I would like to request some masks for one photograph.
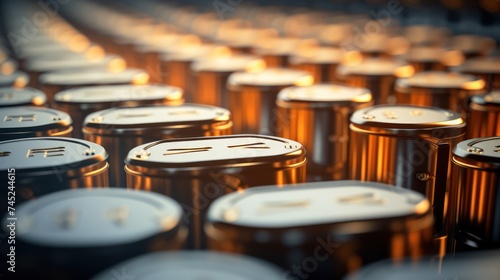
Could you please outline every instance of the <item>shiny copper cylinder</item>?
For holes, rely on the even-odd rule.
[[[491,137],[489,138],[476,138],[467,140],[460,143],[454,148],[452,161],[453,165],[453,175],[450,190],[451,195],[450,204],[450,226],[453,239],[449,241],[454,252],[485,249],[500,248],[500,137]]]
[[[351,86],[367,88],[372,92],[375,105],[376,104],[380,104],[395,103],[394,92],[393,86],[397,77],[407,77],[413,75],[414,71],[412,66],[403,62],[395,61],[391,59],[383,58],[365,58],[360,62],[338,66],[337,71],[339,79]]]
[[[277,136],[295,140],[302,144],[308,152],[308,181],[337,180],[346,179],[348,170],[349,120],[354,111],[374,104],[369,89],[358,88],[334,84],[316,84],[310,86],[285,88],[279,94],[276,101],[279,111]]]
[[[276,135],[276,130],[278,127],[277,119],[279,114],[276,104],[276,99],[281,89],[291,86],[307,86],[313,84],[313,77],[307,72],[282,68],[270,68],[257,72],[239,72],[231,74],[228,80],[227,86],[229,90],[229,110],[233,113],[234,133],[255,133],[269,135]]]
[[[416,73],[428,71],[447,71],[450,67],[462,64],[464,60],[464,55],[460,51],[454,50],[449,50],[445,48],[436,46],[417,46],[410,48],[408,52],[403,56],[405,60],[411,64],[414,68]]]
[[[260,258],[280,266],[286,270],[283,279],[341,279],[347,274],[371,263],[384,259],[391,259],[395,262],[401,262],[406,258],[414,263],[432,251],[432,241],[433,219],[430,204],[424,196],[413,191],[377,183],[354,181],[328,181],[295,185],[259,187],[225,195],[218,199],[210,206],[205,227],[209,249],[248,255]]]
[[[435,221],[435,232],[437,240],[446,237],[446,222],[448,187],[450,176],[450,170],[449,163],[451,155],[451,148],[462,139],[465,132],[465,123],[458,113],[443,109],[432,107],[422,107],[410,105],[380,105],[356,111],[351,118],[350,131],[350,166],[349,175],[351,179],[379,182],[417,191],[425,195],[432,204]]]
[[[126,106],[130,107],[139,105],[154,104],[177,105],[183,103],[183,92],[178,88],[165,85],[108,85],[106,86],[88,86],[64,90],[57,93],[54,98],[55,102],[54,107],[71,115],[73,119],[73,125],[74,129],[72,135],[77,138],[83,138],[82,129],[85,117],[91,113],[102,110],[118,106]]]
[[[470,99],[467,110],[464,114],[468,114],[468,121],[469,125],[467,126],[466,139],[494,136],[500,136],[500,91],[495,91],[487,94],[474,96]]]
[[[496,57],[480,57],[476,58],[472,58],[465,61],[462,65],[455,67],[451,68],[452,71],[479,76],[481,78],[485,81],[485,88],[490,91],[496,90],[500,90],[500,58]]]
[[[467,106],[468,99],[472,96],[483,92],[485,83],[482,79],[476,76],[449,72],[437,72],[430,71],[417,73],[413,77],[398,79],[395,85],[397,104],[408,104],[422,106],[429,106],[447,109],[457,112],[462,112]]]
[[[228,78],[232,73],[242,71],[262,71],[266,66],[264,60],[256,56],[240,54],[231,54],[233,55],[200,58],[196,59],[191,66],[191,74],[193,77],[193,90],[194,102],[207,105],[218,106],[225,108],[229,108],[229,93],[226,85]]]
[[[158,105],[140,105],[132,107],[117,107],[92,113],[85,118],[83,126],[84,139],[101,145],[109,151],[110,173],[110,186],[126,187],[126,180],[124,168],[124,160],[131,149],[142,144],[164,139],[170,139],[188,137],[218,136],[231,134],[232,124],[230,112],[222,108],[197,104],[184,104],[176,106]]]
[[[214,199],[228,193],[265,184],[275,184],[279,185],[305,182],[306,169],[305,149],[298,143],[287,139],[258,135],[232,135],[212,137],[170,139],[144,144],[133,149],[129,153],[125,161],[125,170],[127,174],[127,187],[133,189],[139,189],[162,193],[177,200],[182,206],[185,212],[184,221],[189,225],[190,233],[188,240],[187,248],[205,248],[205,237],[202,229],[208,207]]]

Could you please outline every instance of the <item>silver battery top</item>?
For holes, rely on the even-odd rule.
[[[36,106],[41,106],[45,104],[47,100],[46,94],[37,89],[33,88],[22,88],[7,87],[3,88],[0,88],[0,107],[23,106],[27,106],[31,105]]]
[[[127,167],[131,169],[145,167],[153,167],[150,172],[162,172],[168,174],[178,171],[194,169],[199,170],[207,169],[211,170],[218,167],[231,168],[261,166],[271,166],[275,168],[281,168],[288,167],[292,164],[302,164],[306,162],[304,149],[300,143],[282,138],[259,135],[233,135],[227,136],[163,140],[142,145],[131,150],[126,159]]]
[[[48,174],[62,173],[73,174],[76,169],[92,166],[92,165],[105,162],[108,155],[102,146],[96,144],[88,141],[78,139],[58,137],[40,137],[36,138],[27,138],[0,142],[0,170],[6,170],[10,168],[15,168],[17,173],[23,173],[23,176],[34,176]]]
[[[488,169],[500,171],[500,137],[491,137],[487,138],[480,138],[470,139],[460,142],[453,150],[453,161],[468,168]]]
[[[72,120],[70,116],[64,112],[52,109],[37,107],[20,106],[18,107],[3,108],[0,114],[1,121],[0,124],[0,139],[2,139],[4,135],[18,135],[16,138],[27,137],[34,137],[39,133],[46,132],[49,134],[55,134],[66,131],[71,128]]]
[[[493,91],[493,92],[483,95],[476,95],[472,97],[471,98],[470,106],[472,110],[491,111],[496,111],[500,110],[500,91]]]
[[[191,64],[191,70],[198,72],[206,71],[207,72],[216,72],[227,73],[239,71],[252,71],[261,70],[265,68],[265,62],[260,58],[256,56],[251,55],[239,54],[232,54],[234,55],[222,56],[216,56],[203,58],[199,58]]]
[[[143,84],[147,83],[149,79],[149,75],[143,69],[128,68],[122,71],[118,72],[107,71],[106,69],[85,68],[85,69],[62,71],[57,71],[45,73],[39,76],[39,81],[41,84],[50,85],[68,86],[83,85],[110,84]]]
[[[246,256],[239,254],[233,254],[217,252],[199,251],[182,251],[184,252],[154,253],[140,256],[117,265],[104,271],[92,278],[92,280],[106,280],[111,278],[116,275],[116,271],[126,271],[127,277],[152,280],[169,279],[182,279],[187,280],[206,279],[229,280],[274,280],[283,279],[283,272],[273,265],[253,257]]]
[[[222,108],[198,104],[185,104],[177,106],[149,105],[133,107],[117,107],[89,114],[83,123],[87,130],[98,129],[101,133],[110,134],[118,134],[122,135],[131,134],[135,135],[142,134],[150,135],[161,129],[161,134],[164,135],[167,129],[178,130],[211,130],[219,126],[226,127],[232,125],[230,112]]]
[[[178,226],[182,213],[181,206],[171,198],[154,193],[141,191],[133,191],[121,189],[80,189],[61,191],[46,195],[22,205],[17,211],[17,216],[22,217],[17,228],[17,237],[24,242],[52,248],[69,247],[69,248],[103,246],[110,246],[131,243],[146,239],[162,232],[166,232]]]
[[[282,107],[297,108],[320,108],[336,106],[348,106],[370,102],[372,99],[371,93],[368,89],[337,84],[313,84],[315,85],[300,87],[289,87],[282,90],[277,97],[277,104]]]
[[[289,59],[289,61],[292,65],[295,64],[311,63],[316,64],[337,64],[341,62],[344,56],[344,52],[340,48],[332,47],[321,47],[317,46],[319,47],[296,51]]]
[[[500,74],[500,58],[494,57],[478,57],[476,58],[472,58],[465,61],[462,65],[453,68],[450,70],[454,71],[466,73],[489,74]]]
[[[354,64],[340,65],[337,69],[339,75],[342,76],[356,75],[369,76],[410,76],[415,71],[412,67],[405,62],[391,59],[379,58],[365,58],[360,63]]]
[[[181,99],[183,94],[182,90],[180,88],[164,85],[108,85],[104,86],[94,86],[75,88],[61,91],[55,95],[54,99],[58,102],[63,103],[85,104],[118,103],[122,103],[126,101],[132,102],[136,101],[159,100],[173,100],[173,101]]]
[[[230,75],[228,79],[228,89],[237,90],[242,86],[271,87],[293,86],[294,85],[300,86],[305,85],[311,85],[313,82],[313,77],[308,72],[283,68],[269,68],[256,72],[237,72]]]
[[[21,88],[26,86],[29,82],[29,75],[26,73],[21,71],[17,71],[7,75],[0,74],[0,87],[16,87]]]
[[[379,133],[405,136],[420,135],[424,135],[428,134],[429,136],[442,138],[453,137],[461,135],[465,132],[465,122],[458,113],[449,110],[433,107],[428,107],[408,105],[378,105],[367,108],[360,109],[353,114],[351,118],[351,128],[365,130],[370,133]]]
[[[483,80],[476,76],[452,72],[430,71],[425,72],[420,72],[409,78],[398,79],[395,86],[398,91],[407,92],[410,87],[414,88],[445,89],[453,89],[476,90],[483,88],[485,84]]]
[[[198,58],[209,55],[216,55],[219,53],[225,53],[229,51],[228,48],[221,45],[209,44],[204,44],[200,45],[186,46],[184,48],[180,48],[171,50],[172,51],[164,52],[160,53],[159,57],[161,61],[192,61]]]
[[[27,61],[24,66],[25,69],[29,71],[43,72],[47,72],[64,70],[77,69],[91,67],[106,69],[116,69],[125,68],[126,62],[120,56],[114,55],[107,55],[103,57],[94,59],[88,58],[82,55],[75,55],[73,56],[66,56],[60,57],[56,56],[50,57],[41,57]]]
[[[214,201],[209,210],[207,217],[210,222],[218,222],[247,227],[276,229],[331,224],[339,224],[348,222],[373,221],[373,225],[355,229],[355,231],[370,231],[401,219],[409,219],[430,214],[430,205],[424,196],[414,191],[371,182],[349,181],[331,181],[305,184],[293,185],[284,188],[275,186],[259,187],[244,190],[226,195]],[[433,222],[430,218],[428,225]]]

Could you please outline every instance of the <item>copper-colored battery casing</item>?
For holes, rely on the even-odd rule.
[[[496,57],[481,57],[477,58],[472,58],[465,61],[462,65],[455,67],[451,68],[452,71],[456,71],[462,73],[475,75],[480,77],[484,80],[486,85],[485,88],[488,90],[500,90],[500,58]]]
[[[448,50],[444,47],[432,46],[416,46],[411,48],[410,48],[408,52],[403,56],[404,60],[410,63],[414,68],[416,73],[427,71],[444,71],[453,66],[460,65],[464,59],[464,55],[460,51],[454,50]]]
[[[453,50],[458,50],[464,54],[465,58],[470,59],[468,58],[487,56],[495,49],[496,43],[494,39],[490,37],[480,35],[466,34],[456,35],[451,38],[449,42],[449,48]]]
[[[341,65],[337,67],[337,71],[339,78],[347,84],[353,86],[367,88],[372,92],[373,98],[375,104],[381,104],[394,103],[393,92],[394,83],[397,77],[406,77],[410,76],[415,72],[411,65],[405,63],[383,58],[367,58],[358,63],[351,65]]]
[[[347,178],[347,165],[349,138],[349,120],[352,113],[358,109],[369,106],[373,104],[370,90],[335,84],[316,84],[310,86],[285,88],[279,94],[276,102],[279,110],[277,136],[295,140],[302,144],[308,152],[308,180],[338,180]]]
[[[62,71],[57,71],[45,73],[39,76],[39,81],[41,89],[47,94],[49,105],[53,105],[55,101],[54,99],[56,94],[61,91],[67,89],[88,86],[125,84],[142,85],[147,84],[149,80],[149,75],[144,70],[129,68],[119,72],[113,72],[103,68],[86,68],[84,69]]]
[[[126,186],[124,162],[128,152],[133,148],[142,144],[164,139],[169,139],[187,137],[218,136],[231,134],[232,123],[229,111],[222,108],[196,104],[185,104],[177,106],[151,105],[144,105],[132,107],[117,107],[93,113],[87,116],[83,125],[84,138],[103,146],[110,155],[109,161],[111,166],[110,181],[110,186],[122,187]]]
[[[350,178],[365,181],[374,181],[414,190],[423,194],[428,198],[432,205],[435,218],[435,232],[437,236],[436,242],[444,242],[446,235],[446,216],[448,188],[450,173],[451,148],[461,140],[465,132],[465,123],[458,113],[443,109],[432,107],[423,107],[408,105],[380,105],[356,111],[351,118],[350,151],[350,168],[349,172]],[[445,254],[441,250],[440,255]]]
[[[238,72],[234,73],[229,76],[227,85],[229,90],[229,108],[233,115],[234,128],[233,129],[234,133],[256,133],[270,135],[275,135],[278,124],[277,120],[279,113],[276,106],[276,98],[281,89],[291,86],[307,86],[313,84],[314,78],[307,72],[282,68],[269,68],[262,71],[256,72]]]
[[[458,112],[462,112],[466,106],[469,97],[483,92],[484,86],[484,81],[477,76],[448,72],[436,72],[431,71],[427,72],[420,72],[409,78],[403,78],[396,81],[395,87],[397,103],[402,104],[409,104],[421,106],[432,106],[447,109]]]
[[[452,237],[451,248],[454,251],[500,248],[500,137],[469,139],[458,144],[453,150],[453,173],[450,189],[450,209],[451,215],[450,224]]]
[[[234,135],[228,136],[163,140],[142,145],[131,150],[126,158],[127,188],[140,189],[158,192],[169,196],[177,200],[183,206],[185,213],[185,222],[189,224],[190,232],[188,239],[188,248],[205,248],[205,240],[202,229],[208,207],[214,199],[224,194],[260,185],[271,184],[284,185],[282,184],[304,182],[306,174],[306,161],[304,148],[297,142],[281,138],[258,135]]]
[[[415,261],[432,251],[432,239],[433,219],[430,204],[424,196],[413,191],[371,182],[347,181],[331,181],[294,185],[258,187],[226,195],[214,201],[209,210],[205,227],[209,250],[230,252],[254,256],[274,263],[287,270],[283,279],[340,279],[348,273],[370,263],[383,259],[389,258],[397,262],[407,258]]]
[[[183,92],[178,88],[165,85],[109,85],[107,86],[92,86],[82,87],[65,90],[58,92],[54,98],[55,102],[55,108],[69,113],[73,119],[74,126],[73,137],[82,138],[82,125],[86,116],[94,112],[118,106],[126,106],[130,107],[139,105],[154,104],[177,105],[183,103]]]
[[[330,47],[320,47],[307,50],[299,51],[290,56],[288,61],[290,68],[306,71],[312,74],[316,82],[334,82],[338,81],[336,74],[336,69],[343,57],[343,52],[340,48]]]
[[[468,122],[466,135],[465,139],[495,136],[500,136],[500,90],[482,95],[476,95],[470,98],[466,114],[468,114]]]
[[[0,108],[14,107],[19,106],[33,106],[42,107],[46,106],[47,98],[45,94],[41,91],[37,89],[28,87],[23,89],[12,87],[2,87],[0,90]]]
[[[191,66],[191,73],[193,77],[193,90],[194,102],[207,105],[218,106],[225,108],[229,108],[229,95],[227,87],[227,81],[230,74],[241,71],[262,71],[266,66],[264,60],[252,55],[236,54],[228,56],[201,58],[196,59]]]

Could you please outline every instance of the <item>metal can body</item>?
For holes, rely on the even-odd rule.
[[[0,141],[24,138],[50,136],[69,137],[73,129],[71,117],[67,114],[57,110],[40,107],[18,106],[20,107],[11,107],[2,109],[0,115],[2,122],[0,125]]]
[[[456,251],[500,248],[500,218],[499,214],[500,204],[500,137],[492,137],[490,138],[476,138],[467,140],[460,143],[453,149],[453,177],[450,189],[451,197],[450,201],[451,223],[453,237],[452,250]]]
[[[468,117],[468,123],[466,135],[466,139],[494,136],[500,136],[500,90],[483,95],[477,95],[472,97],[469,102],[467,111]]]
[[[256,133],[268,135],[275,135],[277,127],[277,118],[279,113],[276,104],[276,99],[280,90],[290,86],[307,86],[313,84],[313,77],[307,72],[282,68],[269,68],[262,71],[256,72],[238,72],[231,74],[228,79],[229,99],[229,110],[233,113],[234,129],[234,133]]]
[[[132,191],[121,189],[81,189],[69,191],[60,191],[26,203],[19,207],[17,214],[24,219],[35,221],[35,223],[19,223],[16,232],[16,255],[25,261],[18,265],[16,273],[23,279],[34,279],[42,275],[44,279],[48,278],[57,280],[70,279],[88,279],[100,271],[130,258],[150,252],[181,249],[187,235],[187,229],[182,222],[182,208],[173,200],[162,195],[139,191]]]
[[[390,59],[378,58],[367,58],[356,64],[350,65],[342,65],[338,66],[337,71],[339,78],[349,85],[352,86],[367,88],[372,92],[375,105],[376,104],[381,104],[394,103],[393,90],[394,83],[397,77],[408,77],[414,74],[414,70],[412,66],[403,62],[394,61]]]
[[[19,106],[39,106],[41,107],[46,105],[47,99],[46,95],[42,91],[32,88],[23,88],[21,89],[13,87],[4,87],[0,89],[0,108],[3,108]]]
[[[147,105],[132,107],[118,107],[93,113],[85,118],[83,131],[85,139],[103,146],[110,155],[109,161],[111,165],[110,180],[110,186],[122,187],[126,186],[124,166],[124,160],[131,149],[142,144],[164,139],[168,139],[188,137],[218,136],[231,134],[232,123],[229,111],[216,107],[194,104],[184,104],[177,106]]]
[[[464,56],[460,51],[454,50],[447,50],[446,48],[435,46],[416,46],[409,49],[409,50],[404,56],[405,61],[408,61],[414,68],[416,73],[428,71],[446,71],[450,67],[462,64],[464,60]]]
[[[279,111],[277,136],[295,140],[302,144],[308,152],[308,180],[312,181],[319,180],[334,180],[347,179],[347,165],[349,138],[349,119],[352,113],[358,109],[372,105],[371,94],[368,89],[358,88],[333,84],[318,84],[310,86],[285,88],[279,94],[276,101]]]
[[[271,186],[248,189],[241,192],[226,195],[214,201],[208,212],[205,228],[208,238],[209,249],[244,254],[261,258],[276,264],[287,270],[285,276],[316,279],[340,279],[348,273],[364,265],[383,259],[390,258],[394,261],[401,261],[405,258],[416,260],[431,251],[433,218],[430,204],[422,195],[412,191],[371,182],[347,181],[330,181],[286,186],[284,187]]]
[[[175,199],[183,206],[186,213],[184,219],[189,223],[190,233],[188,248],[203,248],[205,244],[201,228],[205,219],[205,214],[211,202],[216,198],[226,193],[260,185],[296,183],[305,181],[306,166],[305,151],[299,143],[287,139],[257,135],[234,135],[229,136],[164,140],[139,146],[131,150],[126,158],[127,188],[143,189],[162,193]]]
[[[465,123],[458,113],[443,109],[431,107],[423,107],[408,105],[380,105],[356,111],[351,118],[350,153],[350,179],[379,182],[417,191],[425,195],[431,203],[436,221],[435,224],[436,242],[443,242],[446,236],[446,210],[450,169],[449,163],[451,155],[450,148],[460,141],[465,132]]]
[[[179,88],[163,85],[109,85],[107,86],[92,86],[70,89],[58,92],[54,98],[56,108],[66,112],[72,116],[74,123],[74,128],[73,137],[82,138],[82,125],[86,116],[94,112],[118,106],[127,106],[129,107],[141,105],[152,104],[178,105],[183,103],[183,92]]]
[[[291,68],[300,70],[310,72],[316,82],[334,82],[338,81],[336,74],[336,70],[341,61],[344,54],[341,49],[332,47],[318,47],[316,48],[306,49],[293,54],[290,58],[288,62]]]
[[[462,112],[466,105],[468,98],[482,92],[484,88],[484,81],[478,77],[471,75],[467,75],[448,72],[430,71],[417,73],[413,77],[397,80],[395,86],[397,101],[400,104],[409,104],[423,106],[429,106],[447,109],[458,112]]]
[[[493,90],[500,90],[500,58],[496,57],[480,57],[466,60],[461,66],[454,67],[450,70],[455,71],[462,73],[474,75],[478,76],[484,80],[486,84],[485,88],[490,91]]]
[[[108,164],[106,160],[108,155],[104,148],[94,143],[77,139],[61,137],[40,137],[36,138],[25,138],[0,142],[1,158],[1,173],[6,174],[9,169],[15,169],[16,177],[16,204],[60,190],[80,188],[91,188],[95,186],[105,187],[109,185],[108,176]]]

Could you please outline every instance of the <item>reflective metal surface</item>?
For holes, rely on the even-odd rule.
[[[349,138],[349,118],[354,111],[373,104],[372,96],[368,89],[358,88],[336,84],[317,84],[309,86],[284,88],[279,94],[276,103],[279,109],[277,135],[286,138],[295,140],[302,144],[308,152],[308,180],[312,181],[323,180],[338,180],[347,178],[347,165]]]
[[[470,99],[467,110],[469,124],[467,127],[466,139],[494,136],[500,136],[500,91],[495,91],[487,94],[474,96]]]
[[[450,248],[454,251],[499,248],[500,246],[500,137],[470,139],[460,143],[453,149],[453,174],[450,189],[451,196],[450,203],[451,218],[450,222],[453,238]]]
[[[12,107],[17,106],[45,106],[47,101],[46,95],[41,91],[37,89],[28,87],[26,88],[4,87],[0,89],[0,108]]]
[[[196,104],[185,104],[177,106],[146,105],[131,107],[117,107],[92,113],[84,120],[83,129],[84,138],[88,140],[103,146],[110,155],[109,161],[111,166],[110,186],[125,187],[126,185],[124,166],[124,160],[131,149],[144,143],[152,142],[161,139],[169,139],[187,137],[216,136],[231,134],[232,125],[231,116],[228,110],[222,108]]]
[[[173,139],[149,143],[133,148],[126,157],[127,188],[142,189],[161,193],[176,199],[183,207],[185,212],[184,221],[189,224],[190,234],[188,241],[188,248],[205,248],[205,243],[202,228],[205,218],[205,214],[212,200],[224,194],[256,186],[268,184],[275,184],[279,185],[304,182],[306,173],[306,161],[304,148],[297,142],[281,138],[258,135],[233,135],[229,136]]]
[[[270,261],[287,270],[284,278],[339,279],[346,274],[374,261],[389,258],[395,261],[401,261],[406,257],[417,260],[431,251],[432,241],[433,218],[429,201],[422,195],[413,191],[377,183],[353,181],[330,181],[304,184],[253,188],[226,195],[214,201],[208,212],[205,228],[208,238],[209,249],[250,255]]]
[[[496,57],[480,57],[478,58],[472,58],[465,61],[462,65],[452,68],[452,71],[456,71],[462,73],[475,75],[480,77],[484,80],[486,84],[485,88],[488,90],[500,90],[500,58]]]

